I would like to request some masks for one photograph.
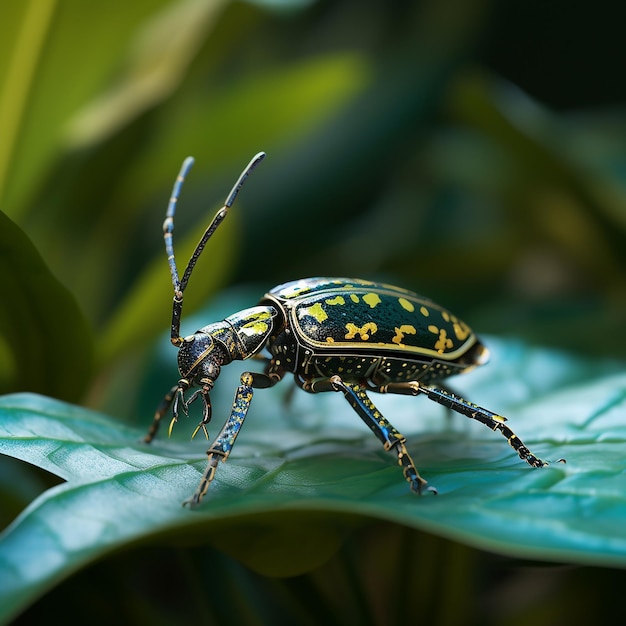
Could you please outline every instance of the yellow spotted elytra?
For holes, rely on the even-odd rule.
[[[185,503],[193,506],[199,504],[215,476],[218,463],[227,459],[246,416],[255,390],[274,386],[290,372],[298,386],[308,392],[341,392],[349,404],[388,450],[394,452],[413,491],[420,494],[426,486],[406,448],[406,440],[375,407],[367,392],[426,396],[430,399],[502,433],[519,456],[534,468],[547,465],[532,453],[505,423],[506,419],[434,385],[452,375],[465,372],[488,361],[488,351],[467,324],[431,300],[392,285],[352,278],[317,277],[292,281],[271,289],[256,306],[234,314],[221,321],[207,325],[186,338],[179,335],[184,293],[196,263],[210,238],[226,216],[246,179],[266,155],[260,152],[249,163],[203,235],[180,279],[173,249],[174,212],[183,182],[193,163],[191,157],[185,160],[174,185],[163,226],[165,244],[174,292],[170,341],[178,348],[179,381],[172,387],[158,407],[145,441],[152,441],[166,412],[172,406],[171,432],[181,410],[186,414],[190,404],[200,397],[202,404],[202,418],[192,436],[202,429],[208,438],[206,427],[212,418],[210,393],[223,365],[257,355],[264,364],[260,372],[247,371],[242,374],[231,411],[222,429],[207,451],[208,465],[195,492]]]

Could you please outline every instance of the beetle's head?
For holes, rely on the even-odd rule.
[[[189,405],[200,396],[202,400],[202,418],[192,436],[193,437],[202,428],[208,439],[206,426],[211,420],[212,412],[209,394],[220,373],[222,364],[230,362],[225,346],[206,331],[208,326],[199,331],[182,339],[179,344],[178,365],[181,377],[174,392],[173,405],[173,416],[169,429],[170,434],[177,420],[180,407],[185,414],[187,414]],[[191,395],[185,398],[185,393],[194,385],[199,386]]]
[[[192,335],[185,337],[179,347],[178,360],[178,366],[181,378],[188,381],[188,387],[197,384],[207,384],[211,386],[218,377],[225,358],[225,352],[223,346],[210,335],[204,332],[198,331]]]

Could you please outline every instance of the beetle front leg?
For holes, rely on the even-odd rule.
[[[151,443],[159,429],[162,418],[174,402],[173,413],[173,418],[170,424],[169,431],[170,436],[173,426],[177,420],[179,403],[182,403],[184,412],[186,412],[186,405],[184,399],[184,391],[188,388],[189,384],[187,380],[181,379],[177,384],[171,388],[157,408],[154,415],[153,420],[147,433],[143,440],[146,443]]]
[[[405,478],[410,484],[412,490],[420,494],[427,484],[426,480],[421,477],[406,447],[406,438],[393,427],[375,406],[361,385],[347,383],[337,375],[324,380],[310,381],[304,385],[304,389],[312,392],[333,391],[341,391],[350,405],[382,443],[385,449],[389,451],[394,450],[397,456],[398,464],[402,467]],[[431,486],[427,489],[436,494],[437,490]]]
[[[216,439],[207,451],[208,465],[194,494],[182,504],[192,507],[197,506],[202,500],[215,476],[218,463],[226,461],[234,445],[237,436],[246,417],[253,395],[253,388],[266,388],[272,386],[279,380],[263,374],[244,372],[241,377],[240,384],[236,391],[230,415]],[[196,431],[202,426],[202,421]]]
[[[416,395],[423,393],[430,399],[454,411],[480,422],[494,431],[498,431],[505,437],[512,448],[518,453],[519,457],[533,467],[542,467],[549,464],[535,456],[516,434],[505,424],[506,418],[468,401],[448,391],[434,387],[423,385],[415,380],[410,382],[392,383],[379,387],[377,391],[407,395]]]
[[[202,414],[202,418],[192,433],[191,438],[194,439],[199,430],[202,429],[207,440],[209,439],[207,427],[212,417],[212,408],[209,394],[213,386],[213,381],[205,378],[200,380],[202,387],[194,392],[190,398],[185,403],[185,409],[188,409],[189,405],[196,400],[199,395],[202,399],[203,407]]]

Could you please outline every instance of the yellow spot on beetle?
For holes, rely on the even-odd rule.
[[[298,315],[300,318],[306,316],[310,316],[317,320],[320,323],[324,322],[328,317],[326,313],[323,309],[321,303],[316,303],[309,307],[304,307],[299,311]]]
[[[378,294],[371,292],[373,293],[367,293],[367,294],[363,296],[363,301],[367,304],[372,308],[375,308],[381,301],[381,299]]]
[[[395,326],[396,335],[392,338],[392,342],[402,346],[402,340],[406,334],[416,334],[416,330],[414,326],[410,325],[401,325],[399,328]]]
[[[462,341],[466,339],[470,335],[471,331],[469,327],[465,323],[456,321],[453,324],[453,329],[455,334],[458,339]]]
[[[351,295],[350,293],[350,298],[354,303],[358,303],[359,302],[359,298],[356,294],[352,293]]]
[[[440,329],[434,325],[429,325],[428,330],[432,333],[438,335],[438,339],[434,345],[435,349],[440,353],[442,353],[447,349],[451,349],[453,346],[453,340],[447,337],[447,333],[445,329]]]
[[[258,320],[256,321],[252,321],[244,325],[241,329],[242,333],[248,336],[252,336],[266,333],[269,327],[267,323],[263,321]]]
[[[421,305],[420,312],[424,317],[428,317],[429,315],[429,311],[427,307]]]
[[[269,324],[265,321],[272,317],[268,312],[262,312],[257,314],[247,323],[241,327],[241,332],[248,336],[261,335],[265,334],[269,328]]]
[[[408,300],[404,298],[399,298],[398,301],[402,308],[409,312],[413,312],[414,311],[414,307],[413,303]]]
[[[332,306],[333,305],[344,305],[345,303],[345,299],[341,296],[337,296],[334,298],[325,300],[325,303]]]
[[[375,334],[378,330],[377,325],[373,322],[368,322],[359,328],[355,324],[351,323],[347,323],[345,327],[348,332],[345,336],[345,339],[352,339],[359,335],[361,340],[366,341],[370,338],[371,334]]]

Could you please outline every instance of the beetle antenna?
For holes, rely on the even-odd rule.
[[[239,177],[228,196],[223,206],[216,214],[211,223],[205,231],[201,239],[197,245],[188,263],[179,286],[181,293],[186,287],[193,269],[207,242],[224,219],[235,200],[241,188],[250,174],[254,169],[266,156],[263,151],[254,156]]]
[[[180,333],[180,324],[183,300],[183,293],[189,281],[192,272],[209,239],[224,219],[246,180],[254,169],[266,156],[264,152],[259,152],[251,160],[241,174],[227,197],[223,206],[216,214],[202,236],[190,258],[181,281],[179,277],[173,245],[174,216],[179,195],[186,176],[193,165],[194,161],[193,157],[187,157],[183,163],[174,185],[163,225],[164,241],[174,289],[174,295],[171,334],[171,340],[174,345],[179,345],[183,342]]]
[[[165,247],[171,274],[174,291],[176,292],[180,291],[180,283],[173,246],[174,214],[182,186],[189,171],[194,163],[193,157],[187,157],[184,161],[174,184],[168,206],[165,219],[163,225]]]

